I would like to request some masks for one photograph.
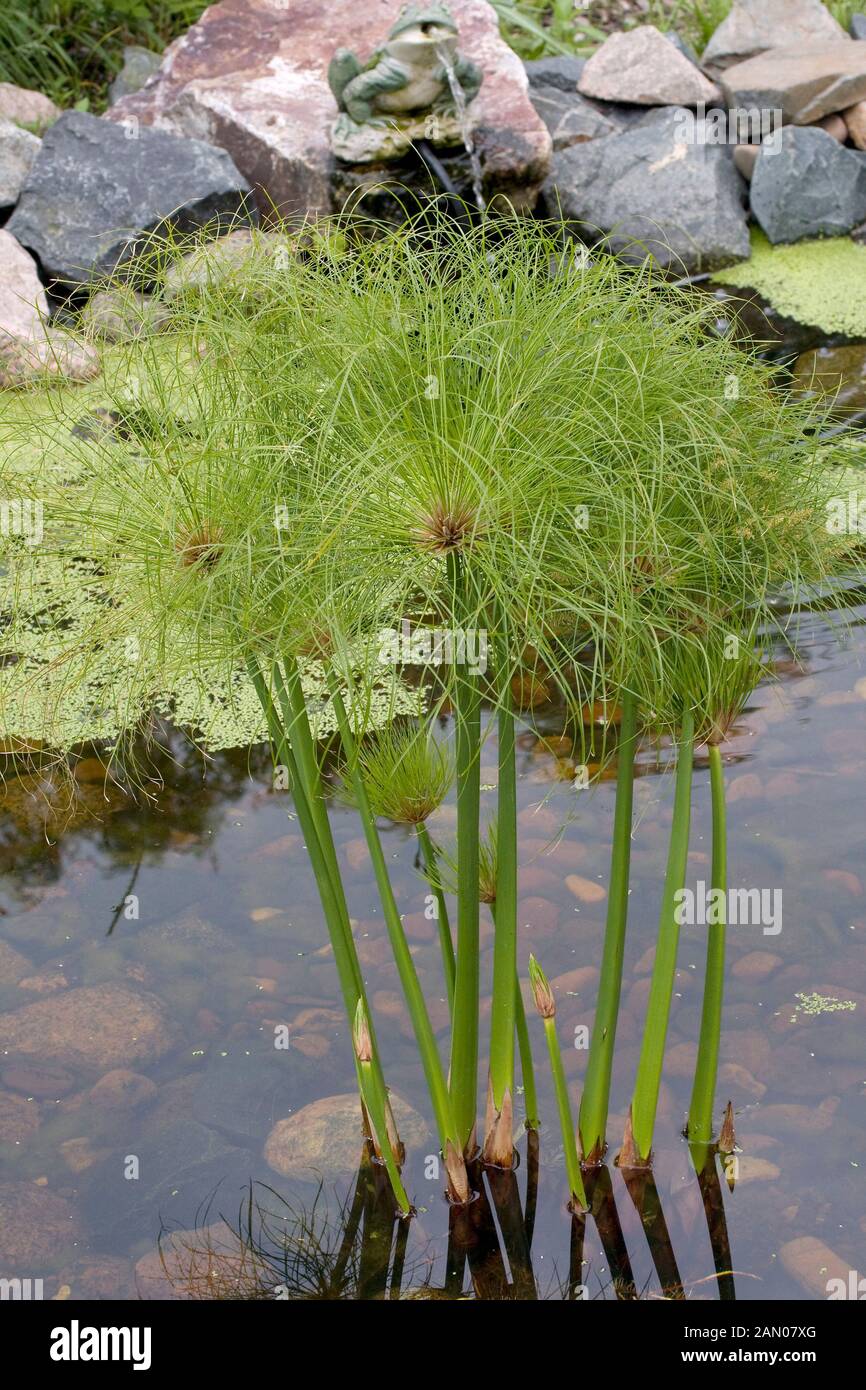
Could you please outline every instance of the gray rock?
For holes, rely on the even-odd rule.
[[[109,86],[109,99],[111,104],[142,89],[149,78],[161,67],[162,55],[139,46],[125,46],[123,50],[124,62],[121,70]]]
[[[619,133],[621,126],[601,113],[594,104],[583,98],[576,92],[567,93],[561,89],[555,87],[533,86],[530,91],[531,101],[552,135],[554,152],[588,140]]]
[[[719,91],[687,57],[653,25],[642,25],[630,31],[611,34],[587,62],[579,82],[579,90],[583,95],[603,100],[653,106],[712,104],[719,100]]]
[[[577,85],[586,63],[585,59],[568,56],[555,56],[527,61],[524,64],[531,87],[556,88],[564,92],[574,93],[577,89]]]
[[[850,32],[853,39],[858,40],[866,40],[866,15],[858,13],[852,16],[850,23]]]
[[[356,1092],[317,1100],[278,1122],[267,1137],[264,1150],[265,1159],[271,1168],[281,1175],[305,1181],[330,1180],[353,1175],[357,1169],[362,1147],[360,1103]],[[426,1120],[392,1090],[390,1100],[400,1138],[408,1151],[417,1151],[430,1139]]]
[[[765,143],[756,161],[751,184],[752,212],[772,243],[791,243],[808,237],[841,235],[848,232],[866,217],[866,155],[843,147],[828,133],[816,127],[788,127],[775,137],[772,145]]]
[[[674,106],[620,135],[580,144],[554,156],[554,170],[544,192],[549,208],[560,210],[586,240],[600,235],[607,246],[629,262],[640,262],[649,254],[661,265],[682,273],[699,273],[746,259],[750,253],[745,201],[746,186],[725,147],[699,143],[701,125],[689,111]]]
[[[247,204],[251,187],[237,171],[228,153],[197,141],[130,124],[125,126],[79,112],[66,112],[47,132],[8,228],[38,259],[47,278],[75,289],[115,271],[133,257],[147,235],[170,228],[181,234],[206,225],[220,226],[237,219],[256,220],[255,210]]]
[[[765,110],[781,109],[786,123],[808,125],[866,98],[866,49],[844,37],[836,41],[779,47],[738,63],[727,69],[720,79],[725,101],[729,107]]]
[[[798,45],[806,55],[814,43],[848,38],[844,30],[820,0],[735,0],[729,14],[713,34],[702,56],[703,65],[717,72],[756,54],[778,47]]]
[[[346,1080],[351,1069],[350,1050],[345,1058],[346,1074],[341,1079],[337,1063],[330,1058],[312,1060],[293,1048],[277,1051],[266,1038],[262,1044],[243,1046],[234,1042],[216,1053],[206,1065],[193,1096],[192,1115],[200,1123],[217,1130],[236,1143],[258,1148],[279,1118],[311,1101],[326,1086]]]
[[[5,118],[0,117],[0,211],[13,207],[16,203],[41,144],[39,138]]]
[[[697,67],[700,67],[700,61],[696,52],[692,45],[675,30],[664,31],[664,37],[676,47],[682,55]]]

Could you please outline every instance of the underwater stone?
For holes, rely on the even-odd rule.
[[[2,1182],[0,1186],[0,1268],[5,1276],[36,1274],[48,1265],[52,1264],[84,1236],[84,1228],[76,1210],[65,1198],[29,1182]]]
[[[154,995],[122,985],[109,984],[73,989],[0,1015],[0,1046],[10,1058],[29,1059],[39,1062],[59,1062],[69,1066],[102,1071],[154,1061],[170,1050],[174,1040],[174,1029],[165,1006]]]
[[[686,138],[688,113],[677,107],[653,114],[655,118],[618,135],[577,145],[556,155],[552,174],[545,188],[545,199],[552,212],[558,205],[577,233],[589,239],[601,234],[605,245],[630,262],[642,262],[649,253],[661,265],[688,274],[719,268],[749,256],[749,236],[744,204],[746,187],[727,149]]]
[[[711,104],[718,102],[720,92],[683,53],[654,26],[644,25],[628,32],[613,33],[588,61],[579,81],[579,90],[583,95],[609,101],[655,106]]]
[[[282,1175],[310,1182],[352,1175],[357,1171],[363,1144],[359,1096],[355,1093],[332,1096],[312,1102],[275,1125],[265,1142],[264,1155],[270,1167]],[[399,1096],[392,1092],[390,1098],[400,1138],[408,1150],[420,1148],[429,1138],[429,1130],[423,1118]]]
[[[866,410],[866,344],[856,344],[833,347],[824,347],[801,354],[793,368],[792,391],[808,398],[829,399],[832,403],[833,413],[842,417]]]
[[[38,259],[47,278],[76,289],[115,271],[133,256],[147,234],[175,229],[179,234],[256,215],[244,207],[251,189],[225,152],[198,141],[131,125],[127,127],[77,111],[65,113],[47,132],[7,229]]]
[[[294,0],[268,7],[255,0],[223,0],[207,9],[198,22],[167,49],[160,71],[140,93],[124,98],[106,114],[110,122],[135,117],[143,124],[206,140],[227,150],[259,195],[263,212],[272,208],[285,217],[333,211],[334,199],[329,131],[338,110],[327,80],[327,69],[334,52],[348,42],[360,56],[372,53],[399,15],[400,0],[383,0],[361,6],[354,0],[332,0],[325,6]],[[450,8],[459,28],[461,51],[481,69],[485,79],[471,109],[487,196],[500,192],[521,208],[532,208],[549,167],[551,144],[548,132],[529,101],[527,77],[520,59],[500,37],[496,12],[483,0],[451,0]]]
[[[840,235],[848,232],[866,217],[866,156],[841,146],[830,134],[820,128],[788,126],[772,138],[772,144],[765,143],[756,161],[751,184],[751,203],[753,214],[773,244],[790,243],[811,237]]]
[[[754,55],[770,49],[797,44],[806,52],[815,41],[846,39],[845,31],[820,0],[736,0],[730,12],[711,37],[702,55],[703,64],[716,70],[723,69]]]
[[[844,37],[834,42],[813,43],[805,49],[797,44],[776,48],[736,64],[725,71],[720,79],[725,101],[729,107],[764,110],[781,110],[786,123],[807,125],[866,98],[866,50]]]

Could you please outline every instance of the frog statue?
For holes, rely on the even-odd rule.
[[[482,74],[477,66],[458,52],[458,27],[446,4],[405,5],[384,43],[363,65],[352,51],[340,48],[329,63],[328,80],[340,111],[331,133],[332,150],[339,157],[354,164],[400,158],[415,139],[425,138],[440,146],[462,143],[466,133],[458,118],[448,69],[461,90],[467,107],[481,87]]]

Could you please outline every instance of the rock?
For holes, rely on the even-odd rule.
[[[695,66],[700,68],[701,64],[697,54],[692,45],[677,32],[673,30],[668,30],[663,32],[663,37],[673,44],[680,53],[690,62]]]
[[[44,995],[55,993],[59,990],[68,988],[68,980],[62,973],[58,972],[45,971],[20,979],[19,988],[33,994]]]
[[[718,1092],[726,1096],[733,1093],[732,1097],[737,1104],[742,1100],[761,1100],[767,1091],[767,1086],[756,1078],[748,1069],[733,1062],[726,1062],[719,1067],[718,1076]]]
[[[785,1134],[800,1137],[804,1135],[825,1133],[833,1127],[835,1115],[839,1105],[839,1098],[834,1096],[827,1098],[816,1106],[807,1106],[793,1103],[769,1105],[761,1108],[759,1117],[762,1128],[773,1134]]]
[[[822,398],[832,400],[833,413],[842,417],[856,411],[866,410],[866,345],[857,344],[846,346],[816,349],[800,355],[793,367],[792,389],[798,395],[808,398]]]
[[[780,1167],[768,1160],[748,1154],[736,1156],[736,1166],[733,1171],[735,1180],[737,1186],[752,1181],[776,1181],[781,1175]]]
[[[616,134],[620,129],[619,125],[604,115],[591,103],[575,92],[567,94],[560,88],[537,86],[530,91],[533,105],[551,133],[554,152],[600,136]]]
[[[101,1109],[118,1109],[129,1110],[137,1108],[154,1099],[158,1092],[155,1084],[149,1077],[121,1068],[106,1073],[90,1090],[89,1101],[95,1107]]]
[[[109,342],[131,341],[158,330],[169,318],[169,309],[154,296],[141,293],[128,286],[117,286],[110,289],[98,290],[91,296],[81,315],[81,325],[84,330]]]
[[[866,15],[858,13],[851,16],[850,31],[852,37],[856,40],[866,40]]]
[[[775,136],[771,144],[765,143],[756,162],[751,185],[751,210],[772,244],[789,243],[812,237],[841,235],[848,232],[866,218],[866,156],[841,146],[826,132],[816,127],[803,128],[788,126]]]
[[[24,956],[3,940],[0,940],[0,986],[9,985],[16,985],[32,968],[32,963]],[[0,233],[0,247],[2,247],[2,233]],[[2,303],[2,293],[0,293],[0,303]]]
[[[163,56],[141,46],[124,46],[123,53],[124,61],[121,70],[109,86],[109,104],[114,104],[122,98],[139,91],[153,74],[160,68]]]
[[[579,80],[579,90],[583,95],[603,100],[650,106],[713,104],[719,102],[719,89],[653,25],[642,25],[630,31],[613,33],[588,60]]]
[[[762,951],[753,951],[748,953],[735,962],[731,969],[732,977],[749,981],[762,981],[768,978],[783,964],[782,958],[770,952]]]
[[[0,116],[19,125],[43,130],[61,115],[60,108],[40,92],[0,82]]]
[[[47,328],[48,304],[34,261],[7,229],[0,229],[0,387],[17,387],[37,381],[45,374],[62,376],[71,380],[87,380],[99,371],[99,359],[95,353],[62,331]]]
[[[131,1264],[126,1259],[109,1255],[89,1254],[68,1273],[67,1281],[71,1286],[74,1298],[89,1301],[99,1301],[103,1300],[124,1301],[134,1299],[138,1294],[133,1284]]]
[[[564,215],[583,236],[604,234],[604,244],[629,262],[641,262],[649,254],[661,265],[687,274],[715,269],[749,257],[750,243],[744,203],[746,188],[726,149],[694,140],[695,118],[682,108],[673,107],[655,114],[654,119],[616,136],[594,140],[558,153],[544,194],[550,209],[560,206]]]
[[[290,1107],[302,1105],[323,1087],[335,1082],[337,1074],[332,1064],[323,1068],[319,1059],[311,1060],[294,1048],[296,1031],[302,1033],[307,1025],[293,1023],[290,1027],[290,1048],[278,1051],[271,1045],[269,1051],[234,1044],[215,1053],[198,1080],[191,1107],[191,1115],[199,1122],[219,1131],[236,1143],[258,1148],[278,1117],[287,1113]]]
[[[848,128],[845,121],[841,115],[835,114],[823,118],[815,124],[820,128],[823,129],[841,144],[845,144],[848,138]]]
[[[112,120],[134,116],[143,123],[210,141],[228,151],[243,174],[260,192],[263,209],[275,208],[284,218],[331,211],[335,200],[329,130],[338,110],[327,81],[327,67],[335,51],[349,41],[353,50],[365,58],[381,44],[399,10],[398,0],[360,6],[353,0],[333,0],[325,7],[298,0],[280,0],[280,5],[263,5],[254,0],[224,0],[207,9],[198,22],[167,49],[161,70],[142,91],[121,101],[107,113]],[[486,77],[471,107],[487,198],[501,192],[519,208],[532,208],[549,167],[551,147],[548,133],[529,101],[527,77],[520,59],[500,37],[496,12],[483,0],[451,0],[450,8],[459,27],[461,52],[481,68]]]
[[[780,1261],[787,1272],[813,1299],[827,1299],[830,1280],[839,1279],[846,1290],[849,1286],[850,1263],[840,1258],[825,1244],[815,1237],[803,1236],[785,1243],[779,1251]]]
[[[67,1168],[73,1173],[82,1173],[93,1167],[108,1152],[105,1148],[97,1149],[93,1148],[90,1138],[86,1136],[80,1136],[63,1141],[59,1146],[60,1153]]]
[[[565,883],[571,893],[581,902],[589,904],[603,902],[607,896],[606,887],[601,883],[577,874],[570,874],[565,878]]]
[[[40,1122],[39,1107],[36,1101],[0,1089],[0,1143],[20,1144],[39,1129]]]
[[[586,64],[586,59],[569,56],[554,56],[524,62],[524,65],[531,88],[555,88],[561,91],[573,94],[577,92],[577,85]]]
[[[113,273],[141,249],[149,233],[187,233],[199,227],[255,217],[254,209],[244,207],[251,189],[225,152],[199,141],[132,125],[128,127],[81,112],[65,112],[46,134],[7,229],[37,257],[47,278],[74,289]]]
[[[745,144],[736,146],[733,151],[734,164],[743,177],[750,182],[752,178],[756,161],[761,148],[759,145]]]
[[[866,98],[866,51],[846,38],[835,42],[812,44],[807,51],[797,45],[776,48],[734,65],[722,75],[720,84],[728,107],[782,110],[784,122],[800,125],[810,124]]]
[[[267,1265],[223,1220],[207,1226],[165,1233],[158,1248],[138,1259],[134,1275],[138,1297],[143,1300],[170,1300],[255,1299],[269,1293],[279,1281],[273,1267]]]
[[[857,149],[866,151],[866,99],[849,107],[842,113],[849,138]]]
[[[66,1199],[32,1183],[22,1182],[0,1182],[0,1268],[6,1277],[25,1277],[37,1273],[39,1269],[54,1261],[83,1237],[83,1226],[75,1209]]]
[[[104,1072],[116,1067],[152,1062],[164,1055],[173,1046],[174,1032],[167,1008],[154,996],[119,983],[70,989],[52,997],[0,1015],[0,1048],[17,1059],[32,1059],[37,1062],[58,1062],[85,1069],[93,1068]]]
[[[10,1063],[0,1071],[0,1080],[4,1085],[29,1097],[56,1100],[68,1094],[75,1086],[75,1078],[61,1067],[40,1066],[24,1063]]]
[[[705,67],[718,71],[769,49],[797,45],[807,54],[815,42],[847,40],[848,35],[820,0],[735,0],[729,14],[712,35],[702,55],[702,62]]]
[[[220,282],[247,265],[256,254],[276,256],[279,246],[284,250],[285,269],[289,265],[292,253],[289,239],[281,236],[255,236],[250,229],[239,229],[223,236],[206,242],[169,266],[163,280],[165,299],[170,300],[182,293],[190,293]]]
[[[5,118],[0,117],[0,211],[13,207],[16,203],[41,143],[36,136]]]
[[[317,1100],[277,1123],[265,1141],[264,1156],[270,1167],[283,1176],[309,1181],[350,1176],[356,1172],[362,1148],[362,1137],[359,1099],[357,1094],[344,1094]],[[393,1091],[390,1098],[400,1138],[408,1150],[417,1149],[429,1140],[429,1130],[423,1118]]]

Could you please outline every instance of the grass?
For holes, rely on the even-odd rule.
[[[123,65],[123,45],[138,45],[159,51],[196,21],[206,6],[201,0],[91,0],[5,0],[0,13],[0,80],[45,92],[58,106],[100,111],[107,105],[107,86]]]
[[[467,228],[433,217],[371,240],[349,224],[344,238],[313,238],[286,270],[264,247],[234,276],[172,301],[148,408],[162,403],[151,428],[69,442],[83,451],[81,470],[46,498],[58,560],[86,552],[100,568],[106,601],[90,632],[70,637],[68,699],[91,661],[122,652],[129,637],[164,658],[161,683],[220,661],[232,673],[251,670],[278,764],[287,768],[334,952],[372,1140],[399,1166],[399,1143],[388,1119],[385,1072],[353,940],[300,669],[311,661],[326,673],[348,773],[372,860],[388,935],[436,1116],[452,1199],[464,1200],[478,1121],[481,897],[495,896],[493,1019],[484,1146],[488,1161],[507,1169],[513,1152],[514,1030],[520,1035],[514,883],[516,862],[513,682],[542,682],[560,695],[579,743],[585,706],[631,699],[643,727],[680,741],[677,802],[663,917],[634,1108],[639,1157],[649,1159],[676,948],[676,924],[668,908],[682,879],[693,738],[717,727],[731,701],[730,635],[750,649],[780,584],[796,593],[834,570],[844,543],[823,525],[834,485],[810,441],[821,410],[778,397],[765,366],[709,332],[716,308],[602,256],[578,263],[558,227],[523,220]],[[432,715],[449,703],[455,722],[457,944],[448,1080],[401,922],[375,820],[381,810],[421,825],[451,777],[430,762],[425,730],[402,748],[403,769],[390,778],[401,739],[369,741],[385,631],[400,631],[404,621],[452,634],[454,659],[442,665],[422,656]],[[499,800],[495,855],[483,849],[478,783],[487,719],[482,706],[500,722]],[[628,806],[624,791],[604,1006],[612,1016],[624,916]],[[490,669],[471,660],[472,635],[486,634]],[[130,708],[140,711],[156,678],[148,666]],[[605,1057],[593,1109],[605,1102]],[[130,372],[148,347],[126,348]],[[187,414],[176,409],[179,371]]]
[[[645,20],[662,29],[675,29],[685,38],[692,42],[699,53],[703,51],[718,26],[728,17],[734,0],[652,0]],[[847,32],[853,14],[861,12],[863,0],[825,0],[826,7]]]

